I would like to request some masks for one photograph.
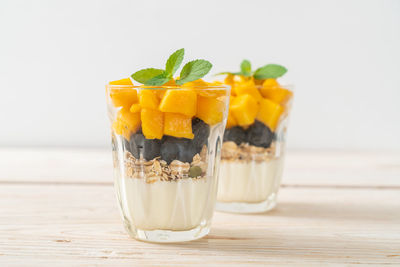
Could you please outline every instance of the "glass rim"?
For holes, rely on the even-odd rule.
[[[160,89],[158,90],[166,89],[187,89],[208,90],[225,90],[227,91],[231,89],[230,85],[221,84],[223,85],[203,85],[205,86],[197,85],[193,86],[171,85],[154,86],[134,85],[114,85],[108,84],[107,83],[106,88],[115,89]]]

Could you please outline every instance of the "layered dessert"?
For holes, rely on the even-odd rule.
[[[270,64],[260,68],[252,73],[249,61],[242,61],[241,71],[236,73],[226,73],[225,83],[232,87],[228,119],[223,141],[217,202],[217,209],[226,211],[241,212],[260,212],[268,210],[274,207],[276,203],[276,195],[278,191],[282,175],[284,152],[284,138],[286,131],[287,121],[293,94],[289,89],[278,83],[277,79],[286,73],[286,69],[280,65]]]
[[[207,234],[215,205],[217,184],[216,176],[218,168],[220,147],[226,120],[229,91],[230,87],[207,83],[201,79],[212,67],[208,61],[201,60],[191,61],[184,66],[178,80],[171,77],[183,60],[183,49],[177,51],[168,59],[165,70],[146,69],[136,72],[129,78],[112,82],[106,87],[109,98],[109,110],[112,124],[115,182],[118,200],[126,229],[133,237],[147,241],[164,242],[184,241],[202,237]],[[144,84],[135,86],[132,81]]]

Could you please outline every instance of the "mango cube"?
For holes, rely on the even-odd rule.
[[[158,109],[160,101],[160,100],[156,93],[156,90],[146,89],[142,89],[139,93],[139,103],[141,107],[141,108]]]
[[[290,99],[292,98],[293,94],[292,92],[286,89],[282,88],[275,88],[271,89],[263,88],[261,90],[262,95],[266,98],[271,100],[276,103],[282,105],[284,105],[289,102]]]
[[[197,105],[197,95],[195,91],[188,89],[170,89],[166,91],[164,96],[161,101],[159,108],[161,112],[178,113],[189,117],[193,117],[196,113]]]
[[[153,109],[143,108],[141,111],[142,131],[144,135],[147,139],[161,139],[163,135],[164,123],[164,115],[161,111]]]
[[[130,108],[130,112],[135,113],[140,112],[141,108],[141,106],[137,103],[133,104],[132,105]]]
[[[194,135],[192,132],[192,121],[191,117],[177,113],[164,113],[164,134],[167,135],[182,138],[194,139]]]
[[[260,109],[257,115],[257,119],[262,122],[266,125],[273,131],[275,131],[281,115],[283,113],[284,109],[282,106],[268,99],[262,99],[260,103]]]
[[[231,104],[230,107],[232,114],[240,126],[245,126],[253,124],[257,115],[259,108],[259,104],[258,104],[256,99],[252,96],[247,94],[243,94],[245,95],[238,96],[233,99]]]
[[[213,97],[207,97],[201,96],[199,95],[197,99],[197,112],[196,117],[200,118],[202,120],[206,123],[210,125],[213,125],[218,123],[222,121],[225,109],[225,104],[224,102]]]
[[[122,108],[122,109],[118,111],[116,118],[112,126],[112,127],[116,134],[124,136],[126,140],[130,141],[129,140],[132,133],[136,132],[139,127],[141,122],[140,117],[140,113],[133,113],[127,108]]]
[[[137,102],[138,101],[137,92],[135,89],[129,88],[112,88],[110,92],[110,97],[114,106],[117,107],[127,107],[129,108],[132,104]]]
[[[249,80],[244,82],[243,82],[236,85],[235,88],[235,94],[238,96],[246,94],[248,94],[255,98],[258,102],[259,101],[262,99],[262,96],[256,86],[253,80]]]
[[[109,82],[110,85],[133,85],[130,79],[131,78],[126,78],[122,79],[114,81]]]

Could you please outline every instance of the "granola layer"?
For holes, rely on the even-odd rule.
[[[266,162],[270,161],[275,158],[276,142],[272,142],[270,147],[266,148],[254,146],[247,143],[243,143],[238,146],[235,142],[229,141],[225,141],[227,142],[223,142],[221,154],[221,160],[226,161],[245,162],[247,163],[252,161],[259,162]]]
[[[144,179],[148,183],[153,183],[159,181],[174,181],[180,179],[192,178],[199,179],[206,177],[207,167],[207,147],[204,145],[200,153],[197,153],[193,158],[191,163],[174,160],[169,164],[164,160],[162,160],[159,156],[151,160],[146,160],[142,158],[138,159],[133,156],[129,151],[125,151],[125,164],[126,176],[127,178]]]

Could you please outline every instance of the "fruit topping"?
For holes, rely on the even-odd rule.
[[[290,99],[292,98],[293,94],[292,92],[286,89],[277,87],[273,88],[264,88],[264,87],[260,89],[261,92],[264,97],[271,100],[276,103],[282,105],[284,105],[289,102]]]
[[[163,112],[177,113],[192,117],[196,114],[197,104],[197,94],[193,90],[185,89],[171,89],[167,90],[160,104],[159,109]]]
[[[248,79],[250,80],[240,83],[234,87],[235,93],[238,96],[246,94],[250,95],[259,102],[262,98],[262,96],[256,86],[253,79]]]
[[[264,99],[260,101],[260,109],[258,114],[257,115],[257,119],[262,122],[266,125],[274,132],[279,121],[281,115],[283,111],[283,107],[276,103],[268,99]]]
[[[130,106],[138,101],[137,92],[135,89],[131,88],[111,88],[110,95],[112,102],[115,107],[125,107],[130,108]]]
[[[259,109],[259,105],[254,97],[250,96],[252,95],[244,94],[246,95],[241,95],[234,98],[232,102],[230,107],[231,111],[237,122],[240,126],[246,126],[251,125],[254,121],[257,115]]]
[[[254,145],[254,146],[267,148],[270,146],[273,139],[273,134],[271,130],[265,125],[261,122],[256,120],[247,130],[247,139],[250,145]]]
[[[192,121],[191,117],[176,113],[170,113],[166,112],[168,113],[164,113],[164,129],[163,131],[165,135],[168,135],[176,137],[181,137],[191,139],[195,138],[192,132]]]
[[[159,156],[160,156],[161,140],[155,139],[146,139],[144,135],[141,133],[137,133],[133,135],[132,136],[130,140],[130,151],[135,158],[139,159],[141,154],[145,160],[151,160]]]
[[[161,139],[163,135],[164,125],[164,114],[158,110],[146,108],[141,109],[142,130],[144,135],[147,139]]]
[[[207,97],[201,96],[199,95],[197,99],[197,112],[196,116],[208,124],[213,125],[222,121],[223,119],[223,113],[225,109],[225,103],[213,97]]]
[[[161,149],[161,159],[165,160],[169,164],[174,160],[178,160],[182,162],[192,162],[193,158],[198,152],[195,147],[192,143],[192,140],[184,138],[178,138],[170,136],[164,136],[162,140]]]
[[[210,126],[200,119],[195,117],[192,121],[192,129],[194,136],[194,138],[192,142],[198,151],[201,151],[202,147],[207,144],[208,139],[210,132]]]
[[[113,85],[133,85],[131,79],[129,78],[124,78],[119,80],[113,81],[112,81],[108,84]]]
[[[141,106],[137,103],[133,104],[132,105],[130,108],[130,112],[134,113],[142,111],[141,110]]]
[[[246,132],[242,127],[236,126],[225,130],[224,135],[223,141],[225,142],[230,141],[234,142],[238,145],[239,145],[246,142]]]
[[[159,109],[158,108],[160,101],[159,97],[157,95],[156,90],[146,89],[141,89],[139,93],[139,103],[142,108],[157,109]]]
[[[125,107],[118,111],[118,112],[115,120],[112,127],[116,134],[125,136],[125,139],[129,140],[132,133],[136,132],[140,125],[141,120],[140,119],[140,113],[132,113],[129,109]]]

